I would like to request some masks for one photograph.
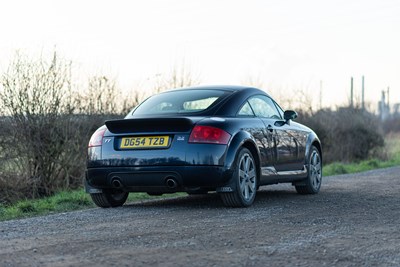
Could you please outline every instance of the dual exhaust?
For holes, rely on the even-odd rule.
[[[170,176],[169,176],[165,178],[165,186],[169,188],[170,189],[175,189],[178,187],[178,183],[176,179],[176,177]],[[115,188],[119,189],[125,186],[123,184],[120,177],[116,176],[114,176],[111,180],[111,184],[113,188]]]

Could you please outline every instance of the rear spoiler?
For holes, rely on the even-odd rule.
[[[136,119],[132,119],[112,120],[106,121],[105,124],[110,132],[117,134],[126,133],[154,132],[187,132],[191,130],[195,122],[187,118],[138,118]]]

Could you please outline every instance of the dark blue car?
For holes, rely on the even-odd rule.
[[[85,185],[95,204],[101,207],[116,207],[124,204],[130,192],[146,192],[151,195],[160,195],[165,193],[184,192],[192,194],[216,191],[226,206],[235,207],[249,207],[254,201],[258,188],[263,185],[282,183],[292,183],[299,194],[314,194],[319,192],[322,178],[322,154],[320,141],[315,133],[310,129],[293,121],[297,116],[296,112],[289,110],[284,111],[270,96],[263,91],[255,88],[234,86],[207,86],[167,91],[150,97],[138,106],[123,119],[106,121],[93,135],[89,143],[87,169]]]

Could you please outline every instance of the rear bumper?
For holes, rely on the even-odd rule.
[[[229,183],[233,171],[221,166],[162,166],[158,167],[124,167],[88,168],[86,172],[86,188],[88,192],[96,192],[97,189],[113,189],[117,188],[129,192],[155,192],[162,193],[184,191],[188,191],[194,188],[206,188],[209,190],[215,190],[219,187],[223,187]],[[177,185],[173,186],[166,181],[169,179],[175,180]],[[118,183],[115,183],[116,179],[121,184],[117,187]]]

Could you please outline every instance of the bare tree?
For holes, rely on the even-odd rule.
[[[121,106],[121,114],[126,114],[143,101],[146,96],[145,97],[145,92],[138,90],[131,90],[133,91],[125,92]]]
[[[261,89],[265,89],[265,85],[263,80],[261,76],[261,75],[252,76],[250,75],[246,77],[241,83],[242,84],[245,86],[249,86]]]
[[[158,93],[169,89],[185,87],[194,86],[200,84],[199,75],[194,74],[191,70],[189,66],[186,65],[184,59],[182,65],[175,65],[167,76],[161,74],[157,74],[156,77],[153,89],[154,92]]]
[[[81,97],[71,87],[71,62],[60,58],[55,51],[49,60],[42,58],[32,59],[18,52],[0,80],[2,87],[0,94],[0,105],[3,116],[0,123],[1,156],[6,157],[2,161],[4,168],[1,168],[2,178],[7,180],[6,184],[15,186],[14,192],[24,192],[24,197],[35,197],[51,194],[57,190],[76,187],[81,185],[85,164],[85,153],[88,140],[92,132],[103,123],[104,119],[96,117],[90,118],[82,113],[87,107]],[[100,101],[95,103],[108,112],[113,109],[113,105],[105,105]],[[109,81],[101,78],[99,83],[104,89]],[[107,91],[108,97],[112,94]]]
[[[31,60],[25,56],[18,53],[1,79],[3,89],[0,94],[0,99],[6,116],[5,120],[9,123],[10,130],[7,139],[10,145],[4,147],[14,160],[11,164],[31,182],[33,196],[50,193],[52,185],[62,170],[59,166],[66,140],[61,123],[65,109],[63,95],[68,89],[70,77],[70,62],[59,59],[55,51],[50,61],[46,61],[42,59],[36,60]]]
[[[117,89],[115,79],[111,79],[105,76],[94,76],[89,78],[88,87],[88,94],[86,95],[87,107],[86,114],[112,114],[117,113],[117,99],[120,94],[121,96],[120,90]]]

